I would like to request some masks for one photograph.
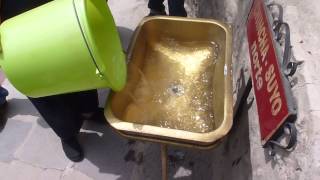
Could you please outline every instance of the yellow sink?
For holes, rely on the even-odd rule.
[[[125,137],[177,145],[204,148],[212,147],[229,132],[232,125],[233,117],[231,61],[232,45],[231,29],[228,25],[214,20],[158,16],[143,19],[137,28],[132,40],[128,55],[128,78],[126,86],[121,92],[112,93],[108,101],[105,113],[107,120],[113,128]]]

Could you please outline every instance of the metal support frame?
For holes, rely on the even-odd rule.
[[[165,144],[161,144],[161,161],[162,167],[161,165],[162,169],[162,180],[168,180],[168,166],[167,145]]]

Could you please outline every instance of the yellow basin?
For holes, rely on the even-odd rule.
[[[105,111],[105,115],[109,124],[122,135],[126,137],[170,144],[203,148],[213,147],[217,142],[229,132],[233,122],[231,60],[232,40],[230,26],[214,20],[159,16],[146,18],[138,26],[132,40],[128,55],[128,81],[125,88],[120,92],[111,94]]]

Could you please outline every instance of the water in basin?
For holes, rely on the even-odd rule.
[[[215,64],[219,56],[219,47],[217,43],[205,41],[177,41],[171,38],[164,38],[156,43],[147,45],[148,50],[144,57],[146,60],[141,68],[135,67],[140,75],[140,79],[133,91],[127,92],[132,100],[126,108],[123,119],[126,121],[141,124],[146,124],[168,128],[177,129],[195,132],[207,132],[211,131],[215,128],[213,106],[213,72]]]

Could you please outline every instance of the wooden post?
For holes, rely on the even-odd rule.
[[[168,180],[168,171],[167,173],[168,167],[167,151],[167,145],[163,144],[161,144],[161,155],[162,171],[162,180]]]

